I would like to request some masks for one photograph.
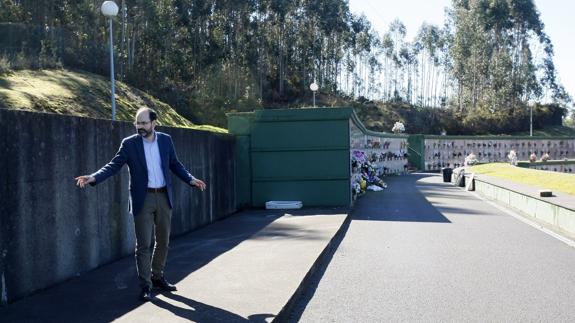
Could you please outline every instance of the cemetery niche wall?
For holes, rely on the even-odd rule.
[[[465,166],[465,157],[471,154],[475,155],[478,163],[503,162],[508,162],[508,155],[511,150],[515,150],[518,161],[528,161],[533,153],[538,161],[547,154],[550,160],[558,160],[571,159],[575,157],[575,138],[548,138],[526,137],[509,137],[505,138],[497,137],[466,137],[444,136],[425,136],[424,145],[424,171],[435,171],[440,170],[445,167],[455,168]]]
[[[386,188],[384,177],[388,175],[398,175],[407,173],[408,167],[408,136],[373,132],[366,129],[355,115],[350,120],[350,151],[352,198],[355,199],[367,190],[380,190]]]

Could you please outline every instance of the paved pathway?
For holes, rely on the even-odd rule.
[[[152,302],[142,303],[137,298],[139,291],[137,283],[134,257],[128,257],[16,302],[0,309],[0,322],[121,322],[226,322],[269,322],[288,313],[292,299],[330,242],[342,227],[348,215],[345,209],[307,209],[290,212],[261,210],[245,212],[223,220],[175,240],[171,245],[166,276],[178,286],[178,292],[158,294]]]
[[[292,316],[292,321],[312,322],[572,322],[575,318],[575,249],[501,211],[472,194],[450,184],[442,183],[439,175],[421,174],[388,178],[390,188],[383,192],[369,193],[359,200],[352,214],[352,220],[346,233],[326,268],[314,277],[313,283],[306,291]]]

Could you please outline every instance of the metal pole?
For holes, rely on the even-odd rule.
[[[316,107],[315,102],[315,91],[313,91],[313,107],[315,108]]]
[[[112,113],[112,120],[116,120],[116,114],[115,93],[115,86],[114,65],[113,43],[113,34],[112,19],[111,16],[109,20],[110,38],[110,67],[111,91]]]
[[[530,107],[529,108],[529,137],[533,137],[533,106],[532,106]]]

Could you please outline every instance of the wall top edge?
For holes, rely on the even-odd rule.
[[[538,136],[532,136],[534,137],[526,136],[452,136],[430,135],[423,135],[424,139],[455,140],[469,139],[474,140],[571,140],[575,139],[575,137],[563,136],[548,137]]]
[[[91,121],[100,122],[106,122],[112,124],[120,124],[124,125],[133,126],[132,121],[114,120],[102,118],[80,116],[47,112],[43,112],[24,110],[20,110],[6,109],[0,108],[0,113],[11,114],[18,115],[16,114],[36,115],[47,118],[56,118],[74,120],[74,119],[79,120]],[[212,131],[203,129],[198,129],[183,127],[178,127],[162,125],[158,125],[158,130],[167,129],[178,129],[212,134],[225,137],[234,137],[228,133]]]

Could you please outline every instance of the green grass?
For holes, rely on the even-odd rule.
[[[94,118],[111,119],[110,83],[107,78],[89,72],[65,70],[22,70],[0,75],[0,108],[71,115]],[[117,81],[116,86],[116,112],[117,120],[132,122],[138,107],[149,107],[154,109],[158,112],[160,124],[164,126],[179,127],[222,133],[227,133],[227,129],[204,125],[195,125],[179,114],[170,106],[142,91]]]
[[[474,166],[469,170],[473,173],[483,174],[508,180],[518,183],[533,186],[542,189],[548,189],[565,193],[575,195],[575,174],[571,174],[539,170],[516,167],[506,163],[491,163]]]

